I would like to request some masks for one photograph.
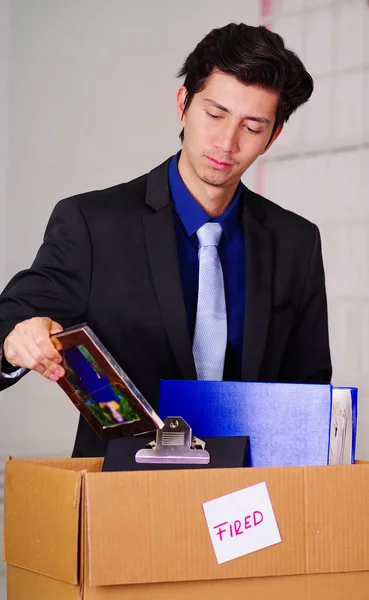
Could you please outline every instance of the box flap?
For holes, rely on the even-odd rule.
[[[70,584],[24,569],[8,565],[7,574],[7,598],[12,600],[14,599],[21,600],[26,598],[26,600],[82,600],[83,590],[78,586]]]
[[[49,461],[10,460],[6,461],[5,474],[4,533],[4,558],[7,563],[49,576],[65,582],[78,584],[78,548],[82,471],[67,470],[63,467],[45,466]]]
[[[45,457],[41,458],[30,458],[14,459],[10,456],[8,460],[15,460],[19,463],[28,463],[41,466],[47,466],[60,469],[78,471],[97,472],[101,472],[104,459],[103,457],[81,458],[49,458]]]
[[[118,584],[219,579],[302,573],[305,569],[304,515],[305,515],[303,470],[298,468],[280,469],[225,469],[174,471],[158,471],[88,474],[86,478],[89,583],[94,586]],[[283,541],[279,544],[222,565],[217,564],[203,512],[201,503],[266,480],[269,493]]]
[[[309,575],[241,579],[164,583],[123,586],[97,587],[89,587],[84,590],[83,600],[190,600],[223,600],[227,599],[238,600],[349,600],[368,600],[369,578],[369,572],[353,573]],[[50,596],[44,599],[49,600]]]

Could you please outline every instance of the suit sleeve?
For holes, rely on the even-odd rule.
[[[71,198],[59,202],[54,209],[48,223],[42,244],[30,268],[16,274],[8,284],[0,296],[0,344],[18,322],[37,316],[47,316],[60,323],[64,328],[84,321],[89,297],[92,267],[92,255],[90,235],[84,216],[75,199]],[[20,378],[0,378],[0,391]]]
[[[322,255],[320,234],[318,228],[314,225],[314,237],[303,291],[295,318],[294,323],[282,362],[279,379],[281,381],[312,383],[330,383],[332,375],[332,369],[329,342],[328,322],[325,277]]]

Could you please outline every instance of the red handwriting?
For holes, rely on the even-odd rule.
[[[253,527],[255,527],[261,524],[263,520],[263,514],[259,511],[255,511],[250,515],[248,515],[243,518],[243,520],[236,520],[232,522],[227,521],[219,524],[212,528],[217,530],[216,535],[220,536],[219,537],[220,541],[226,540],[228,536],[232,538],[235,536],[241,535],[247,530]]]

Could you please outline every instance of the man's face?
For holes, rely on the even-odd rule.
[[[217,187],[231,187],[237,184],[243,174],[259,155],[263,154],[270,139],[275,121],[278,99],[278,93],[243,84],[231,75],[215,72],[208,78],[205,88],[194,96],[188,109],[182,117],[186,88],[180,88],[177,97],[177,112],[181,123],[184,127],[184,138],[182,154],[192,172],[204,182]],[[280,128],[274,136],[273,141],[279,134]]]

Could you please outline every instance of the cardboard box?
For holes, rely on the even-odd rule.
[[[70,459],[20,460],[8,459],[5,473],[5,506],[4,553],[8,568],[8,600],[126,600],[188,600],[189,596],[212,600],[228,599],[277,600],[369,600],[369,464],[337,467],[327,467],[161,471],[101,473],[102,459]],[[221,565],[217,564],[203,512],[202,503],[262,481],[266,482],[282,539],[281,543]]]

